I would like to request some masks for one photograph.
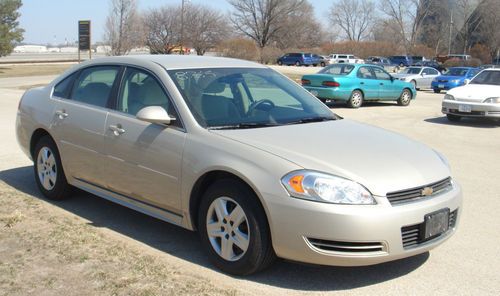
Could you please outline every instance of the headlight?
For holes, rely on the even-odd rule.
[[[482,102],[485,102],[483,103],[495,104],[499,104],[500,102],[500,97],[491,97],[493,98],[488,98]]]
[[[454,96],[449,94],[445,94],[444,99],[445,100],[455,100]]]
[[[364,187],[358,183],[347,179],[323,173],[304,170],[300,170],[289,173],[280,180],[288,192],[293,197],[322,202],[338,204],[362,204],[366,205],[373,204],[377,204],[370,192]]]

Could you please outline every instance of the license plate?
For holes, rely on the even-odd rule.
[[[311,90],[310,93],[315,96],[318,96],[319,95],[318,91],[314,90]]]
[[[441,234],[447,231],[449,227],[449,209],[445,209],[426,215],[424,219],[425,221],[425,239],[431,238]]]
[[[470,113],[472,110],[471,111],[471,106],[469,105],[459,105],[459,112],[466,112]]]
[[[439,89],[440,88],[444,88],[444,84],[438,84]]]

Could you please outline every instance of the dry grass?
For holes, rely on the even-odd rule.
[[[57,75],[62,73],[74,64],[67,63],[69,64],[35,64],[26,65],[22,64],[16,65],[0,65],[0,78],[13,77],[38,76],[39,75]]]
[[[146,255],[138,249],[108,235],[101,230],[90,225],[82,219],[59,212],[55,214],[50,205],[38,199],[16,190],[0,181],[0,263],[0,295],[125,295],[235,295],[235,291],[220,290],[207,280],[178,268],[160,257],[152,255]]]

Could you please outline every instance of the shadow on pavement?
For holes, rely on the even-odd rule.
[[[196,233],[192,232],[145,215],[79,190],[70,199],[59,202],[54,202],[43,198],[36,187],[33,177],[33,168],[29,166],[6,170],[0,172],[0,180],[18,190],[75,214],[90,221],[93,226],[107,228],[166,253],[199,265],[213,269],[206,256],[200,247],[200,243]],[[371,285],[403,276],[413,271],[426,262],[429,257],[429,252],[417,256],[374,266],[362,267],[335,267],[307,265],[281,260],[277,261],[272,267],[258,274],[246,277],[243,279],[267,285],[290,289],[318,291],[344,290]]]
[[[481,128],[493,128],[500,127],[500,120],[495,121],[490,119],[482,118],[461,118],[461,120],[457,122],[453,122],[448,120],[446,116],[442,116],[440,117],[430,118],[423,120],[426,122],[454,126],[461,126]]]

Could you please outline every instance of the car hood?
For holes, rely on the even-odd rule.
[[[294,163],[302,168],[324,172],[353,180],[365,186],[375,195],[384,196],[389,192],[408,189],[438,181],[450,176],[450,172],[447,166],[436,152],[423,144],[386,130],[349,120],[344,119],[334,121],[240,130],[213,130],[214,133],[254,147],[267,152]]]
[[[500,97],[500,86],[492,85],[469,84],[467,85],[455,88],[446,93],[452,95],[458,100],[469,101],[474,101],[481,102],[488,98],[493,97]]]

